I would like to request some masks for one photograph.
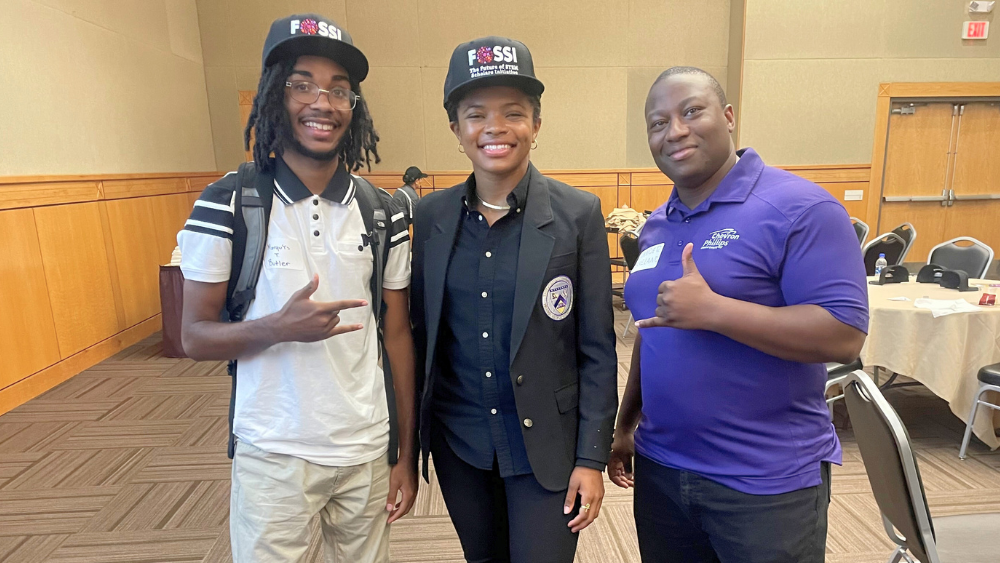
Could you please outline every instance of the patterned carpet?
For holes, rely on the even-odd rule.
[[[230,562],[228,527],[229,463],[225,452],[229,383],[222,364],[163,358],[158,335],[128,349],[0,418],[0,561],[11,563],[50,561],[83,563]],[[915,444],[930,506],[934,515],[971,514],[996,511],[1000,503],[1000,452],[990,452],[974,439],[969,460],[961,463],[956,456],[964,427],[943,402],[920,386],[890,391],[887,395],[904,419]],[[845,465],[834,469],[827,561],[834,563],[882,563],[891,553],[851,430],[842,429]],[[461,550],[435,483],[422,485],[415,511],[392,528],[391,556],[393,562],[461,563]],[[607,495],[599,521],[582,533],[577,561],[587,563],[639,562],[631,513],[631,494],[607,483]],[[616,310],[619,339],[619,384],[624,387],[634,331],[625,339],[619,337],[629,314]],[[322,561],[318,537],[307,561]]]

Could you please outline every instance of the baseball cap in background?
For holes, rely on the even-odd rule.
[[[366,78],[369,70],[368,60],[354,44],[349,33],[331,20],[315,14],[298,14],[274,21],[265,40],[262,61],[263,69],[283,59],[307,55],[322,56],[335,61],[347,70],[351,79],[361,82]]]
[[[417,166],[412,166],[407,168],[403,175],[402,179],[405,184],[410,184],[420,179],[429,177],[428,175],[422,172]]]
[[[459,45],[452,54],[444,87],[444,100],[445,104],[473,88],[478,87],[500,85],[515,87],[530,95],[541,95],[544,89],[543,85],[535,76],[531,54],[523,43],[512,39],[493,36],[478,39]]]

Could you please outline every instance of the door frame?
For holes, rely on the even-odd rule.
[[[867,216],[876,236],[880,233],[880,208],[883,200],[882,189],[891,105],[895,100],[904,99],[908,100],[926,98],[957,98],[1000,97],[1000,82],[897,82],[879,84],[876,109],[873,150],[868,191],[868,209]]]

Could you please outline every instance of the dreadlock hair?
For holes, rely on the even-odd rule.
[[[263,172],[273,170],[274,162],[271,153],[280,154],[286,138],[292,138],[291,124],[285,102],[285,84],[293,69],[296,58],[279,61],[265,68],[261,76],[251,112],[244,133],[245,148],[249,151],[253,134],[253,157],[256,164]],[[358,96],[349,127],[338,148],[341,160],[352,173],[366,166],[371,171],[372,158],[377,165],[381,160],[376,148],[379,138],[365,100],[361,95],[360,84],[351,78],[350,87]]]

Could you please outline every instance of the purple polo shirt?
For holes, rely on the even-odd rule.
[[[695,473],[748,494],[779,494],[821,484],[821,461],[841,463],[842,453],[824,398],[826,374],[823,364],[806,364],[779,359],[714,332],[661,328],[641,329],[641,378],[643,413],[635,438],[637,452],[663,465]],[[647,220],[640,237],[641,260],[626,283],[625,299],[636,320],[654,316],[659,283],[682,276],[681,253],[687,243],[694,242],[693,260],[712,290],[724,296],[773,307],[804,304],[820,305],[841,322],[867,333],[868,320],[867,287],[862,256],[853,227],[843,206],[819,186],[785,171],[766,166],[752,149],[743,149],[736,164],[708,199],[690,211],[675,194]]]

